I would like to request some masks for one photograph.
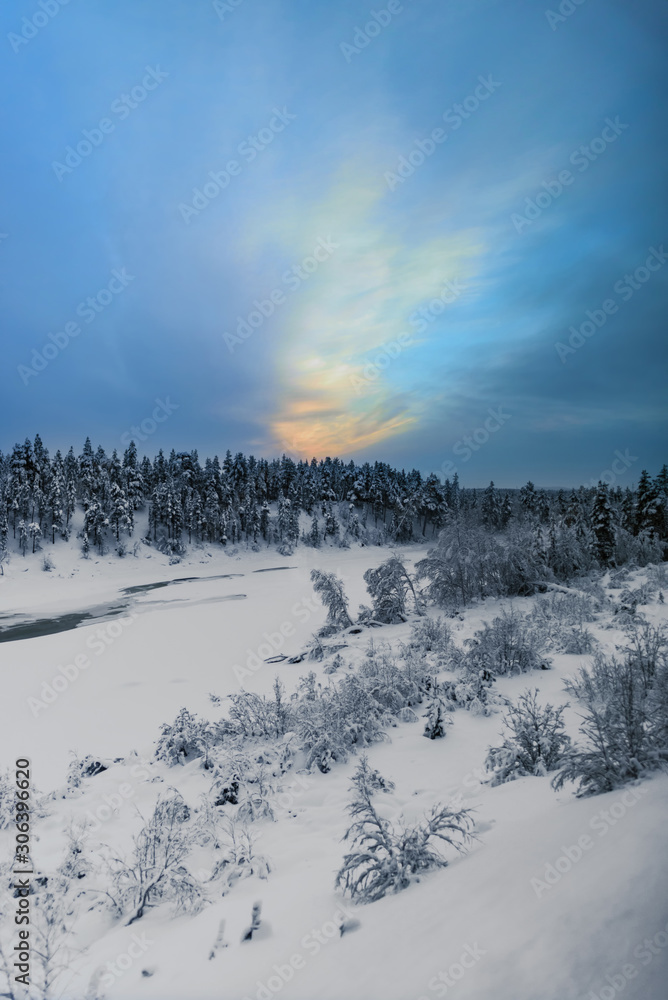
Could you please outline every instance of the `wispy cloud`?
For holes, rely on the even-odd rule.
[[[414,426],[424,406],[425,398],[412,394],[402,375],[403,363],[395,363],[382,378],[357,392],[353,378],[383,345],[412,329],[408,318],[422,304],[438,296],[447,280],[459,279],[473,296],[482,247],[475,233],[463,231],[435,238],[423,232],[402,232],[382,209],[387,193],[379,179],[379,172],[351,161],[342,168],[323,198],[311,205],[283,206],[278,230],[292,252],[300,253],[321,232],[339,245],[331,259],[294,298],[291,311],[287,314],[276,364],[279,390],[278,406],[270,425],[275,444],[304,455],[354,452]],[[413,340],[411,350],[417,350],[434,334],[429,330]],[[273,231],[272,223],[264,219],[264,238]]]

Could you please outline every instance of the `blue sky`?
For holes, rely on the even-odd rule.
[[[198,447],[200,455],[235,451],[367,459],[458,475],[464,483],[569,485],[598,479],[620,452],[627,457],[620,486],[666,460],[665,294],[668,281],[665,126],[667,13],[663,2],[602,0],[555,4],[485,0],[314,3],[306,0],[236,0],[232,2],[93,0],[9,0],[0,13],[0,78],[5,100],[0,193],[0,279],[4,364],[1,449],[38,431],[50,448],[80,446],[87,434],[110,450],[134,434],[141,452]],[[167,403],[168,419],[152,421],[157,399]]]

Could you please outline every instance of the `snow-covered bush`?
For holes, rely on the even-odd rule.
[[[322,773],[327,773],[334,762],[346,760],[349,753],[368,746],[384,738],[381,726],[384,713],[382,707],[375,700],[357,675],[346,676],[340,683],[323,689],[316,683],[314,674],[310,674],[304,681],[298,712],[297,736],[299,745],[306,757],[306,768],[317,767]]]
[[[222,732],[251,738],[256,737],[280,737],[292,728],[293,716],[292,707],[285,701],[283,684],[276,678],[274,685],[274,700],[243,690],[230,696],[231,704],[229,719],[221,725]]]
[[[592,595],[580,592],[552,592],[549,596],[538,598],[533,607],[526,617],[527,624],[538,632],[546,648],[562,653],[581,654],[592,653],[596,645],[596,639],[586,627],[584,623],[594,621],[600,604]]]
[[[558,644],[553,647],[556,651],[569,654],[576,654],[580,655],[593,653],[597,645],[597,640],[587,627],[573,626],[561,630],[560,632]]]
[[[446,725],[452,724],[448,714],[453,708],[453,704],[443,687],[434,681],[431,688],[424,717],[425,723],[423,735],[431,739],[443,738],[446,733]]]
[[[336,877],[336,887],[342,887],[356,903],[369,903],[382,898],[389,892],[397,892],[405,888],[421,874],[433,869],[445,867],[448,863],[439,850],[440,844],[448,844],[461,852],[470,841],[473,824],[470,811],[436,804],[422,822],[410,827],[401,822],[395,825],[381,816],[371,799],[378,786],[377,773],[370,768],[366,758],[362,758],[353,778],[353,798],[348,810],[354,821],[343,838],[351,842],[351,849],[344,857],[343,864]]]
[[[348,602],[343,589],[343,582],[334,574],[315,569],[310,572],[314,590],[328,610],[326,624],[320,631],[321,635],[332,634],[346,627],[350,627],[353,623],[348,611]]]
[[[412,625],[410,638],[407,644],[408,648],[423,654],[429,653],[446,654],[452,651],[452,635],[450,627],[446,621],[440,617],[434,619],[426,616]]]
[[[653,563],[660,563],[664,557],[665,542],[661,541],[656,535],[643,530],[636,535],[618,527],[615,531],[614,545],[612,557],[616,565],[628,564],[643,567]]]
[[[422,702],[429,685],[429,669],[424,660],[417,657],[408,657],[403,668],[399,667],[389,652],[381,647],[376,647],[372,656],[367,656],[359,667],[359,676],[366,689],[383,713],[397,714],[404,707],[411,707]]]
[[[274,819],[273,802],[279,779],[292,765],[296,742],[295,734],[289,734],[283,738],[266,743],[259,743],[241,738],[228,738],[217,748],[212,756],[211,774],[212,778],[208,799],[214,807],[239,806],[234,815],[239,819],[253,821],[264,818]]]
[[[541,708],[537,702],[537,690],[527,690],[518,700],[516,705],[511,704],[503,721],[506,731],[501,746],[489,749],[485,764],[486,769],[491,772],[491,785],[497,785],[525,775],[543,775],[558,768],[570,746],[571,742],[564,729],[563,716],[565,705],[555,709],[550,703]]]
[[[212,881],[222,876],[224,880],[223,896],[239,881],[254,876],[263,879],[267,878],[271,870],[270,862],[265,856],[256,852],[254,836],[245,823],[232,818],[225,818],[223,822],[223,836],[222,857],[217,860],[212,876]]]
[[[221,747],[217,749],[212,759],[210,795],[211,801],[215,807],[223,806],[227,804],[238,805],[242,792],[242,786],[246,783],[253,768],[253,762],[250,751],[245,751],[241,740],[225,741]]]
[[[538,621],[548,619],[554,619],[563,624],[572,625],[581,625],[595,620],[597,612],[601,609],[602,603],[601,599],[597,600],[593,593],[588,593],[584,591],[552,591],[547,595],[538,597],[535,602],[532,617]]]
[[[466,641],[466,650],[462,664],[467,672],[477,676],[482,668],[494,677],[503,675],[527,672],[534,669],[546,669],[549,665],[549,661],[543,654],[544,644],[537,629],[534,628],[512,607],[510,610],[502,609],[500,616],[494,619],[490,625],[485,623],[483,629],[476,631],[474,638]]]
[[[623,651],[631,658],[635,667],[641,675],[644,687],[648,691],[652,686],[655,679],[661,670],[665,671],[668,654],[668,637],[664,628],[652,626],[649,622],[638,620],[629,635],[629,644],[623,647]]]
[[[71,818],[65,829],[67,840],[64,858],[58,869],[58,875],[68,883],[75,879],[80,879],[86,876],[92,868],[85,857],[84,850],[88,832],[89,820],[79,821]]]
[[[152,815],[134,839],[134,847],[130,859],[112,858],[109,863],[112,882],[110,894],[119,913],[123,915],[131,914],[129,924],[142,917],[147,908],[165,902],[174,902],[177,911],[196,912],[202,903],[202,889],[200,883],[184,865],[190,851],[191,836],[184,827],[189,815],[189,810],[181,795],[173,789],[159,800]]]
[[[212,742],[213,736],[210,724],[189,711],[184,707],[179,712],[173,723],[164,723],[161,727],[161,734],[157,742],[155,754],[157,758],[166,762],[171,766],[182,764],[197,757],[204,756],[208,761],[208,755]]]
[[[160,535],[154,545],[158,551],[168,556],[170,560],[170,564],[175,564],[181,561],[181,559],[187,552],[186,546],[179,538],[169,538],[165,535]]]
[[[668,666],[664,649],[654,647],[652,634],[648,634],[648,643],[641,639],[636,647],[628,650],[623,660],[596,654],[590,667],[582,667],[576,676],[566,683],[567,690],[578,699],[585,709],[580,730],[583,740],[573,748],[554,780],[555,787],[559,788],[567,781],[578,782],[578,795],[598,794],[612,790],[627,781],[638,778],[643,772],[661,766],[668,760],[668,700],[666,696]]]

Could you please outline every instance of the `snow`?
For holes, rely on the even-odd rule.
[[[248,878],[194,916],[172,916],[168,905],[150,910],[130,927],[98,910],[85,911],[77,926],[77,954],[61,987],[64,1000],[84,997],[93,970],[127,955],[103,983],[107,1000],[212,1000],[219,997],[294,1000],[419,1000],[445,996],[465,1000],[581,1000],[616,997],[663,1000],[668,971],[668,861],[665,832],[668,815],[668,775],[659,773],[623,790],[579,800],[569,788],[554,793],[549,778],[529,777],[493,788],[480,782],[487,747],[498,742],[502,713],[480,718],[458,710],[443,740],[424,739],[422,719],[389,729],[390,740],[369,749],[370,764],[396,784],[393,793],[376,796],[383,816],[418,819],[431,804],[455,799],[476,810],[477,841],[469,852],[402,892],[367,906],[353,906],[334,891],[334,876],[342,861],[353,759],[325,774],[285,775],[284,786],[292,784],[274,822],[255,823],[256,850],[271,862],[268,879]],[[60,633],[0,643],[3,708],[0,749],[4,762],[28,755],[37,788],[55,792],[48,816],[36,822],[33,854],[45,871],[59,864],[65,844],[64,826],[72,815],[94,820],[86,845],[95,856],[107,849],[126,852],[159,793],[176,786],[192,807],[210,782],[197,760],[174,768],[150,762],[160,723],[171,721],[182,706],[215,720],[225,711],[225,697],[241,687],[267,693],[278,673],[289,692],[311,668],[325,684],[324,664],[263,664],[240,679],[237,667],[265,660],[273,637],[277,652],[299,653],[327,617],[314,596],[308,574],[313,566],[342,576],[352,612],[368,598],[362,576],[389,556],[385,548],[297,549],[294,556],[195,548],[177,565],[145,546],[137,556],[81,559],[78,547],[56,547],[54,572],[42,572],[37,559],[14,557],[0,580],[0,615],[42,618],[115,603],[124,588],[194,576],[200,579],[128,596],[123,628],[109,634],[112,617]],[[537,686],[541,703],[564,704],[563,680],[589,657],[554,654],[552,670],[497,680],[498,692],[510,698]],[[65,796],[65,773],[70,750],[102,758],[109,768]],[[490,600],[464,611],[452,629],[459,645],[509,603]],[[42,686],[83,654],[91,661],[46,708],[32,711],[28,699],[41,699]],[[610,653],[624,637],[601,617],[590,629]],[[373,630],[373,640],[396,644],[409,636],[409,623]],[[262,925],[250,942],[240,943],[255,901],[262,901]],[[360,660],[370,634],[347,635],[346,661]],[[666,622],[665,606],[654,603],[641,609],[652,623]],[[190,870],[207,869],[211,852],[195,847]],[[409,565],[423,556],[426,546],[408,546],[401,550]],[[225,947],[208,959],[223,918]],[[577,705],[565,713],[570,734],[577,735]],[[360,922],[341,937],[336,925],[341,918]],[[0,849],[7,857],[10,833],[2,831]],[[532,598],[513,601],[519,611],[529,610]],[[209,691],[224,699],[217,707],[208,698]],[[287,639],[280,631],[287,622],[294,630]]]

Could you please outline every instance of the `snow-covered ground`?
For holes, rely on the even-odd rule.
[[[417,818],[433,803],[457,799],[476,809],[477,840],[471,850],[404,891],[366,906],[353,906],[334,890],[334,876],[342,861],[353,759],[324,774],[287,774],[275,821],[253,823],[257,851],[270,861],[269,878],[248,878],[194,916],[172,916],[168,906],[151,909],[131,927],[96,907],[78,917],[76,953],[60,986],[61,997],[83,1000],[94,969],[106,969],[103,996],[131,1000],[282,998],[289,1000],[416,1000],[439,997],[511,1000],[663,999],[668,979],[668,775],[661,774],[607,795],[577,800],[571,788],[553,792],[549,777],[527,777],[495,788],[480,782],[486,749],[498,742],[502,712],[483,718],[458,710],[444,740],[424,739],[421,722],[401,723],[390,730],[391,740],[369,749],[369,762],[396,786],[379,804],[386,816]],[[92,820],[85,848],[95,857],[108,848],[125,853],[160,792],[172,785],[194,806],[210,781],[197,760],[172,768],[151,758],[161,722],[171,721],[182,706],[215,720],[225,711],[225,696],[241,687],[267,693],[278,674],[289,692],[311,668],[325,684],[324,663],[264,664],[271,652],[299,653],[326,618],[308,579],[313,566],[342,576],[353,613],[367,598],[362,574],[388,557],[386,548],[310,550],[302,546],[288,559],[274,553],[193,549],[178,566],[145,546],[137,556],[82,559],[74,547],[57,549],[55,570],[43,573],[38,559],[13,558],[0,581],[0,625],[55,618],[88,609],[103,617],[69,630],[0,643],[2,699],[1,759],[31,758],[33,783],[43,792],[58,791],[46,817],[35,822],[33,855],[42,872],[54,869],[63,857],[66,824],[72,816]],[[513,698],[528,687],[538,687],[540,702],[565,703],[564,678],[588,657],[554,653],[552,670],[497,680],[498,693]],[[65,775],[70,750],[106,759],[108,769],[66,794]],[[466,611],[452,626],[458,644],[498,613],[501,602],[489,600]],[[604,614],[590,627],[604,650],[612,652],[624,637]],[[262,901],[262,928],[251,942],[239,942],[255,900]],[[373,637],[394,647],[410,633],[410,623],[374,630]],[[347,661],[362,657],[370,632],[348,637]],[[640,609],[655,625],[666,621],[666,607],[655,602]],[[211,853],[196,847],[189,863],[194,872],[207,870]],[[185,578],[198,579],[127,594],[125,588]],[[222,918],[227,946],[208,959]],[[413,545],[402,550],[409,569],[427,548]],[[360,924],[339,936],[342,907]],[[568,732],[577,736],[577,705],[567,709]],[[2,856],[9,855],[10,831],[0,833]],[[514,602],[518,610],[529,610],[532,598]],[[214,706],[209,692],[224,699]]]

